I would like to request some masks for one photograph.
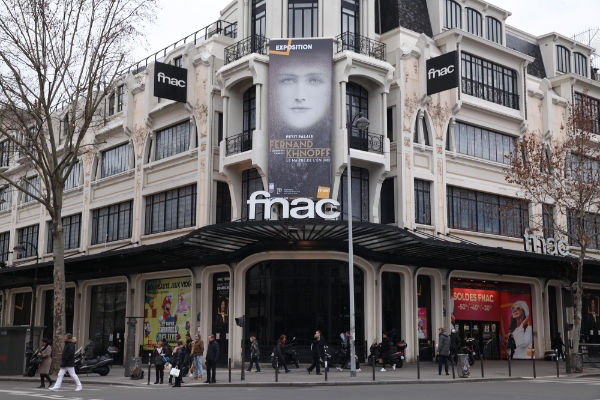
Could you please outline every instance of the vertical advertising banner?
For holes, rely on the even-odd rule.
[[[600,313],[599,309],[600,301],[600,291],[589,290],[585,290],[583,295],[582,314],[582,325],[580,338],[588,343],[596,344],[600,343]]]
[[[531,359],[534,345],[533,338],[531,297],[529,293],[509,292],[500,292],[500,309],[501,317],[499,334],[501,343],[502,357],[505,358],[511,354],[508,348],[508,339],[512,333],[516,347],[513,359]]]
[[[429,339],[428,324],[428,315],[427,308],[425,307],[418,307],[418,318],[417,322],[418,328],[418,339]]]
[[[158,341],[166,338],[169,344],[173,347],[176,345],[177,340],[184,338],[186,333],[190,331],[192,284],[191,277],[151,280],[146,281],[145,288],[144,321],[144,350],[152,350]]]
[[[220,350],[220,355],[218,363],[225,366],[228,356],[229,324],[230,317],[229,306],[230,274],[226,272],[224,273],[219,273],[214,275],[213,280],[213,326],[212,331],[215,336],[215,340],[218,342]]]
[[[331,161],[331,148],[333,120],[332,103],[333,67],[333,39],[291,39],[289,40],[271,40],[269,52],[270,57],[269,66],[269,192],[272,197],[291,199],[301,197],[313,199],[318,198],[330,198],[332,182]]]

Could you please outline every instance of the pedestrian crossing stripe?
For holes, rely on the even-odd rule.
[[[578,378],[575,378],[571,379],[555,379],[551,380],[547,379],[537,379],[531,380],[531,382],[544,383],[550,383],[573,384],[580,384],[593,385],[600,386],[600,381],[590,379]]]

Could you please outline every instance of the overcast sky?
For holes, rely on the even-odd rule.
[[[487,1],[513,13],[506,22],[510,25],[535,35],[539,35],[554,31],[567,36],[571,36],[593,27],[600,27],[600,0],[489,0]],[[195,31],[219,19],[219,13],[231,0],[162,0],[163,4],[162,8],[158,13],[156,24],[148,27],[148,48],[139,50],[137,58],[142,58],[167,46]]]

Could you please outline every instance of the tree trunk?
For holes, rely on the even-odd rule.
[[[53,329],[54,333],[53,342],[51,373],[56,373],[60,367],[64,343],[66,318],[65,317],[65,280],[64,257],[64,239],[62,221],[62,193],[57,193],[55,200],[55,204],[53,218],[52,222],[53,226],[53,246],[54,268],[53,272],[54,290]]]
[[[574,320],[572,337],[573,341],[572,361],[571,365],[575,366],[573,353],[579,353],[579,347],[582,318],[583,278],[582,280],[584,259],[586,252],[586,248],[582,246],[578,259],[577,264],[575,288],[574,311],[575,315]]]

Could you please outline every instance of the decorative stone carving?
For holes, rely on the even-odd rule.
[[[436,147],[436,151],[438,154],[442,154],[442,147],[441,145],[437,145]]]
[[[434,125],[437,140],[443,140],[444,133],[443,128],[451,114],[451,110],[448,106],[447,102],[444,102],[444,106],[441,105],[439,95],[438,96],[438,103],[434,105],[431,101],[428,106],[428,110]]]
[[[81,154],[81,158],[82,158],[85,170],[85,176],[90,176],[92,166],[97,150],[94,148],[90,149],[85,151],[87,152]]]
[[[149,127],[146,125],[139,125],[135,124],[133,132],[133,140],[135,144],[137,156],[138,160],[142,158],[143,148],[145,139],[148,133]]]
[[[406,147],[410,147],[411,145],[411,139],[408,137],[404,137],[404,146]]]
[[[411,123],[413,115],[419,104],[419,100],[416,93],[413,93],[412,97],[406,96],[405,101],[404,125],[403,127],[404,131],[409,132],[411,131]]]
[[[437,164],[438,174],[440,177],[441,178],[443,174],[443,163],[441,159],[438,159]]]
[[[409,153],[405,153],[405,162],[407,170],[410,170],[411,168],[411,154]]]
[[[206,169],[206,156],[203,155],[201,158],[201,172],[204,173]]]
[[[196,100],[195,104],[194,109],[198,123],[198,128],[200,132],[200,137],[204,139],[207,135],[208,108],[207,103],[200,104],[200,100]]]
[[[205,151],[206,149],[206,142],[202,142],[201,145],[201,151]]]

